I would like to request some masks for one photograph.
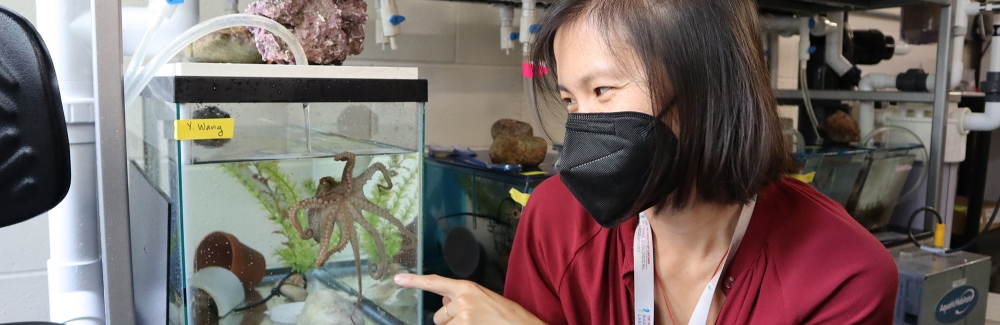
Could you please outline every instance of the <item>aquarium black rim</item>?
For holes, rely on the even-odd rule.
[[[359,79],[307,78],[235,77],[164,76],[154,78],[142,93],[143,97],[159,99],[166,102],[182,104],[191,103],[311,103],[336,102],[426,102],[428,98],[428,84],[426,79]]]

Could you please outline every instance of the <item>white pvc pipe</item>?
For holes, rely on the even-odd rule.
[[[894,56],[900,56],[908,54],[912,51],[912,46],[904,41],[902,40],[896,40],[896,42],[894,48]]]
[[[834,71],[837,75],[842,76],[848,72],[852,67],[851,63],[842,54],[843,46],[844,16],[844,12],[837,12],[835,13],[830,13],[829,17],[836,26],[830,30],[830,34],[827,35],[826,42],[825,56],[826,62]]]
[[[962,79],[964,68],[964,63],[962,59],[964,47],[964,40],[965,34],[952,39],[953,45],[952,62],[949,80],[949,87],[953,89],[959,85]]]
[[[832,30],[838,26],[824,16],[816,16],[814,19],[815,23],[811,32],[812,36],[823,36],[828,34]]]
[[[514,7],[510,5],[501,5],[499,8],[499,15],[501,23],[500,34],[500,44],[501,50],[504,50],[509,56],[510,50],[514,48],[514,43],[511,37],[513,30]]]
[[[956,10],[953,24],[952,45],[952,53],[951,57],[952,61],[951,68],[951,72],[949,82],[949,87],[953,88],[958,86],[961,81],[964,70],[963,56],[964,50],[964,42],[968,27],[968,16],[962,8],[968,7],[970,0],[958,0],[957,5],[960,10]]]
[[[1000,127],[1000,102],[986,102],[984,113],[973,113],[966,115],[965,119],[963,123],[966,129],[972,131],[991,131]],[[1000,72],[1000,47],[991,47],[990,58],[989,72],[994,73]],[[996,36],[992,37],[992,42],[1000,42],[1000,37]]]
[[[810,46],[810,18],[806,17],[798,18],[797,20],[799,24],[799,51],[798,56],[800,64],[800,69],[806,69],[807,65],[807,61],[809,60],[810,56],[809,50]]]
[[[50,258],[47,263],[50,310],[50,321],[68,324],[105,324],[102,267],[98,225],[96,152],[94,124],[69,124],[71,167],[71,186],[65,199],[48,213],[49,223]]]
[[[70,0],[36,0],[37,16],[36,27],[43,38],[56,70],[60,90],[64,104],[82,99],[92,99],[94,91],[92,60],[92,41],[89,33],[84,37],[78,37],[71,33],[73,28],[71,23],[75,18],[90,12],[89,2]]]
[[[863,77],[860,81],[858,87],[859,91],[871,91],[888,88],[896,88],[896,76],[882,73],[871,73]],[[862,101],[859,106],[859,117],[858,121],[861,135],[866,136],[870,134],[874,129],[875,116],[874,107],[874,102],[868,102]]]
[[[987,102],[985,105],[985,113],[972,113],[967,115],[964,124],[966,129],[972,131],[991,131],[1000,128],[1000,102]]]
[[[376,0],[376,4],[378,5],[378,13],[381,26],[382,36],[382,41],[387,39],[391,49],[394,50],[398,49],[396,38],[397,35],[401,34],[401,27],[397,24],[392,24],[392,18],[398,14],[398,8],[395,0]],[[384,49],[385,44],[383,41],[382,45]]]
[[[881,89],[889,89],[896,88],[896,79],[897,75],[892,75],[880,73],[871,73],[863,77],[858,84],[859,91],[873,91]],[[874,128],[875,117],[874,106],[874,102],[866,101],[862,101],[859,106],[859,118],[858,120],[860,132],[863,137],[870,135]],[[935,84],[935,79],[933,74],[929,74],[926,79],[925,84],[925,89],[933,89]]]
[[[535,0],[522,0],[522,7],[521,9],[522,13],[520,23],[519,41],[522,43],[522,50],[524,57],[528,56],[530,49],[529,45],[533,39],[533,33],[531,33],[531,28],[536,22],[536,5]]]
[[[47,266],[50,320],[55,322],[76,325],[104,324],[105,319],[103,275],[98,225],[96,153],[95,149],[93,49],[91,34],[82,37],[74,33],[73,22],[78,17],[89,17],[90,2],[73,0],[36,0],[36,8],[46,8],[38,11],[36,26],[44,40],[56,71],[67,125],[71,164],[71,183],[67,195],[58,205],[48,212],[50,257]]]
[[[1000,72],[1000,49],[991,47],[990,55],[990,59],[989,72]],[[1000,40],[999,36],[992,37],[992,41],[996,41]],[[994,29],[998,27],[998,25],[994,25]]]
[[[778,86],[779,74],[780,50],[779,52],[778,45],[780,44],[779,35],[776,33],[767,33],[769,58],[768,62],[771,76],[771,80],[772,88],[777,89]]]

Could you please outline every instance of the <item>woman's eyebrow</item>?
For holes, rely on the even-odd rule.
[[[581,88],[585,88],[590,85],[593,80],[602,77],[616,78],[621,76],[621,72],[617,69],[606,67],[598,68],[587,72],[584,76],[579,79],[577,83]]]
[[[579,78],[576,83],[580,88],[584,88],[588,87],[593,80],[600,77],[604,77],[617,78],[622,76],[622,72],[618,69],[610,68],[604,67],[606,68],[598,68],[587,72],[583,77]],[[560,83],[557,86],[557,90],[565,92],[570,92],[567,87]]]

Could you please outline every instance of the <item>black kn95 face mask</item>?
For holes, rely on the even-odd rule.
[[[567,121],[565,141],[557,168],[563,183],[600,226],[608,228],[618,225],[628,219],[640,193],[650,177],[652,160],[659,146],[667,146],[676,151],[678,140],[662,121],[648,114],[630,111],[607,113],[570,113]]]

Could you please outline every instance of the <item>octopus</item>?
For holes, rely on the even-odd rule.
[[[320,244],[315,267],[322,267],[332,255],[342,251],[349,242],[353,251],[358,279],[358,304],[361,299],[361,262],[358,235],[354,224],[359,225],[371,235],[380,257],[378,265],[368,263],[368,270],[371,277],[379,281],[384,275],[389,259],[386,252],[384,242],[375,226],[363,217],[362,210],[367,211],[389,222],[396,227],[404,237],[402,244],[404,249],[412,248],[417,239],[415,234],[406,228],[400,220],[393,216],[391,212],[373,203],[366,198],[363,191],[365,184],[370,181],[376,172],[381,172],[387,185],[377,185],[384,190],[389,190],[393,187],[389,172],[383,164],[377,162],[368,167],[359,177],[352,178],[356,155],[349,152],[343,152],[333,157],[337,161],[346,162],[340,183],[328,176],[320,179],[314,197],[301,200],[289,209],[287,216],[291,218],[292,224],[302,240],[312,239]],[[307,210],[308,227],[303,230],[298,217],[299,210]],[[341,236],[336,246],[331,246],[331,240],[335,227],[339,227]]]

